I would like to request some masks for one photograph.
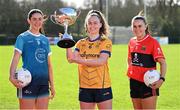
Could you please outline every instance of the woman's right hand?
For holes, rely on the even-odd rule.
[[[21,53],[16,50],[15,49],[14,54],[11,62],[10,69],[10,73],[9,80],[16,88],[20,88],[24,87],[22,86],[22,82],[16,79],[15,74],[16,69],[20,58],[21,57]]]
[[[12,77],[9,78],[9,79],[12,84],[17,88],[22,88],[23,87],[23,83],[19,80],[16,79]]]

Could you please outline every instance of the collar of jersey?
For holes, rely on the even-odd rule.
[[[90,37],[89,40],[90,42],[94,42],[100,39],[100,36],[95,39],[93,40],[90,40]]]
[[[147,34],[143,39],[139,40],[137,40],[137,42],[141,42],[145,40],[145,39],[149,37],[149,34]]]
[[[28,30],[27,31],[27,32],[36,37],[39,37],[40,35],[41,34],[36,35],[38,34],[34,34]]]

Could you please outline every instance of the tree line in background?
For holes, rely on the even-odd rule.
[[[27,18],[27,14],[31,8],[37,8],[41,9],[44,13],[49,16],[53,14],[56,9],[63,7],[67,7],[67,4],[66,4],[60,0],[34,0],[33,2],[30,0],[26,0],[19,2],[15,0],[0,0],[0,38],[9,36],[16,37],[22,32],[28,29]],[[146,5],[146,17],[148,21],[152,34],[156,36],[168,36],[170,43],[179,43],[180,41],[180,0],[147,0]],[[139,12],[144,9],[144,0],[108,0],[108,21],[110,26],[131,26],[131,19]],[[75,24],[69,27],[69,33],[77,33],[72,36],[85,36],[84,29],[84,20],[86,15],[88,11],[92,9],[96,9],[101,11],[105,14],[106,6],[106,0],[84,0],[84,8],[81,8],[81,13]],[[47,20],[44,25],[45,35],[53,37],[58,36],[59,32],[64,33],[64,27],[53,24],[50,20]]]

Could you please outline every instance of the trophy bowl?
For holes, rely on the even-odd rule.
[[[73,8],[61,8],[57,9],[55,12],[54,10],[54,14],[50,16],[51,21],[54,23],[64,27],[64,31],[65,30],[63,35],[59,37],[61,38],[60,39],[57,43],[58,46],[62,48],[70,48],[74,46],[75,45],[75,41],[74,41],[72,36],[67,33],[68,29],[68,25],[69,26],[75,23],[75,22],[77,18],[80,14],[80,10],[77,10]]]

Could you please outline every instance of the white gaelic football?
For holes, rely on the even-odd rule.
[[[149,86],[153,83],[159,80],[160,78],[160,73],[156,70],[148,70],[144,75],[144,83],[148,86]]]
[[[28,85],[31,81],[32,79],[31,74],[28,70],[24,68],[21,68],[17,70],[16,73],[16,78],[22,82],[23,84],[22,83],[23,87],[24,87]]]

